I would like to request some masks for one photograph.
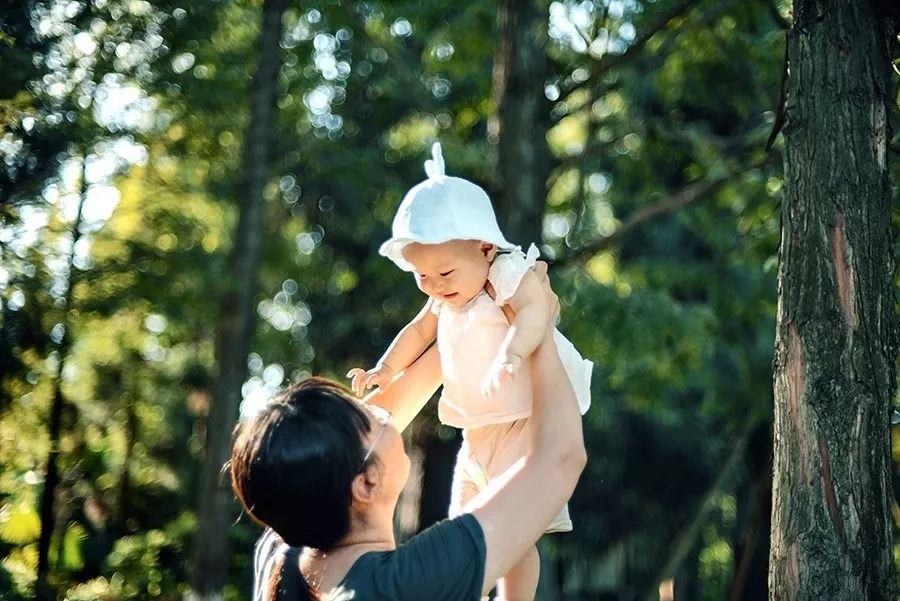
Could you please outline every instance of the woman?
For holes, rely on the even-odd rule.
[[[546,264],[536,266],[553,309],[544,329],[543,341],[531,359],[534,393],[532,416],[532,446],[529,454],[471,502],[462,515],[429,528],[398,547],[393,538],[393,515],[410,467],[400,434],[440,385],[440,359],[434,346],[383,390],[358,403],[342,387],[322,379],[310,379],[279,394],[258,415],[237,427],[231,461],[232,485],[247,514],[272,529],[262,536],[256,550],[256,601],[330,600],[453,601],[478,600],[529,551],[571,494],[586,461],[577,401],[555,346],[553,331],[559,304],[546,281]]]

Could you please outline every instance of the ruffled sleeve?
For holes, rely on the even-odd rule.
[[[531,244],[526,255],[519,250],[508,253],[500,254],[496,257],[489,270],[488,279],[496,293],[495,304],[501,306],[507,303],[517,290],[526,272],[534,266],[540,254],[536,244]]]

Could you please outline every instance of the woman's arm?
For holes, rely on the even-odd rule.
[[[467,508],[478,520],[484,533],[487,551],[484,582],[484,591],[490,590],[496,580],[504,575],[539,538],[570,496],[586,463],[580,416],[574,391],[561,363],[553,337],[557,301],[550,291],[551,318],[545,323],[543,338],[531,357],[534,398],[531,418],[532,446],[528,454],[477,496]]]
[[[401,432],[407,427],[439,387],[441,383],[440,357],[437,345],[433,345],[410,366],[395,377],[386,387],[377,389],[365,397],[365,401],[378,405],[390,411],[393,416],[395,425]]]

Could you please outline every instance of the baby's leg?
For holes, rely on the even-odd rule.
[[[532,547],[506,575],[497,582],[497,601],[534,601],[539,578],[540,568],[539,554],[536,547]]]

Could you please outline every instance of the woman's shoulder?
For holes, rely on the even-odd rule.
[[[480,599],[483,584],[486,552],[484,534],[476,518],[470,514],[464,514],[453,519],[445,520],[426,529],[391,551],[369,552],[357,559],[342,582],[329,599],[336,601],[353,598],[359,601],[389,599],[400,601],[427,598],[431,601],[456,601]]]

